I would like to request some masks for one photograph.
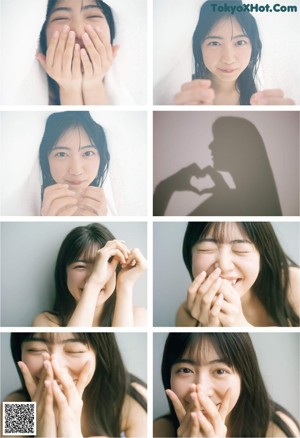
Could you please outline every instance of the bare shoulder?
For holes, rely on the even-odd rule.
[[[58,318],[54,315],[48,312],[42,312],[33,319],[32,326],[35,327],[60,327]]]
[[[180,306],[177,311],[176,316],[176,326],[183,326],[181,327],[188,326],[195,326],[195,319],[193,318],[187,313],[186,308],[186,301],[184,301]]]
[[[300,269],[297,267],[290,267],[289,270],[289,280],[288,298],[296,313],[300,316]]]
[[[134,437],[143,437],[147,436],[147,413],[144,409],[135,399],[128,395],[127,394],[125,401],[122,412],[122,431],[124,431],[127,438]]]
[[[147,399],[147,388],[140,384],[141,383],[136,382],[132,382],[131,385],[133,387],[145,398],[146,401]]]
[[[174,437],[176,434],[173,426],[170,420],[166,418],[158,418],[158,419],[154,421],[153,428],[153,437]]]
[[[297,426],[293,420],[288,416],[282,412],[281,411],[277,411],[276,413],[293,432],[296,438],[300,436],[300,432]],[[267,438],[276,438],[285,437],[287,436],[277,425],[272,422],[271,422],[268,429],[267,434]]]
[[[147,326],[147,311],[146,309],[142,307],[135,306],[133,307],[133,311],[134,325],[137,326]]]

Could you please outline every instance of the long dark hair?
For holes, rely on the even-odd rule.
[[[96,178],[92,181],[91,185],[98,187],[103,185],[109,168],[110,156],[108,149],[106,137],[103,127],[94,121],[88,111],[65,111],[51,114],[47,119],[44,134],[39,149],[39,159],[42,175],[42,199],[45,188],[56,183],[55,182],[50,172],[49,161],[49,155],[53,147],[64,133],[71,128],[76,129],[83,128],[87,134],[91,142],[91,144],[97,148],[100,158],[100,162]]]
[[[76,302],[69,290],[67,284],[67,267],[78,259],[83,256],[87,260],[93,261],[96,255],[97,250],[101,249],[107,242],[115,239],[115,236],[103,225],[99,223],[93,223],[85,226],[79,226],[73,229],[65,238],[61,246],[57,257],[55,269],[55,301],[52,313],[59,318],[61,326],[66,326],[76,307]],[[104,304],[103,311],[99,322],[99,326],[111,326],[116,302],[116,291],[108,298]],[[120,271],[118,266],[117,273]]]
[[[183,357],[186,352],[193,354],[200,350],[203,343],[209,341],[223,360],[240,376],[241,382],[241,390],[239,398],[236,404],[230,414],[229,432],[231,437],[265,437],[271,421],[275,423],[287,436],[291,437],[295,436],[288,426],[278,415],[275,411],[280,411],[284,413],[297,422],[286,410],[271,400],[267,392],[259,367],[256,355],[249,334],[245,333],[169,333],[164,350],[161,369],[163,384],[165,389],[171,388],[171,369],[176,360]],[[172,404],[168,398],[170,410],[170,419],[176,432],[179,426],[179,422]]]
[[[294,310],[288,300],[289,274],[289,266],[297,266],[284,252],[280,244],[271,224],[267,222],[238,222],[238,224],[245,232],[260,254],[260,271],[252,289],[268,313],[278,326],[299,326],[300,322],[299,317]],[[200,239],[205,237],[210,230],[216,239],[222,241],[223,237],[225,222],[189,222],[187,226],[184,238],[182,251],[184,262],[192,279],[193,279],[192,268],[192,248]]]
[[[56,6],[57,0],[48,0],[46,15],[46,17],[40,32],[39,41],[40,51],[46,56],[47,46],[46,32],[49,18],[55,6]],[[108,24],[110,31],[110,38],[112,43],[115,37],[116,32],[115,27],[115,23],[113,15],[112,10],[108,4],[101,0],[95,0],[98,7],[100,8],[104,15]],[[60,105],[59,87],[57,83],[53,79],[47,75],[49,91],[49,104],[56,105]]]
[[[96,368],[93,376],[90,382],[84,391],[83,400],[85,407],[85,411],[88,416],[89,426],[95,435],[105,435],[113,437],[121,436],[121,424],[122,410],[126,396],[130,395],[146,410],[146,401],[141,395],[130,383],[136,382],[144,386],[144,382],[131,374],[125,368],[115,337],[113,333],[74,333],[73,336],[93,350],[96,356]],[[23,376],[17,364],[22,358],[21,352],[22,348],[22,343],[30,340],[34,335],[34,333],[11,333],[11,349],[13,357],[22,385],[21,393],[25,395],[26,399],[29,401],[30,397],[25,384]],[[42,334],[48,337],[55,342],[55,337],[60,335],[56,333]]]
[[[237,8],[233,16],[225,7],[222,12],[216,7],[218,2],[211,0],[205,1],[200,9],[199,19],[193,35],[193,52],[195,63],[195,71],[193,78],[207,79],[211,75],[204,63],[201,46],[205,38],[216,23],[223,18],[231,19],[236,18],[244,33],[251,40],[252,49],[250,61],[247,67],[238,78],[236,82],[236,87],[240,94],[240,105],[249,105],[252,94],[257,91],[255,80],[261,57],[262,44],[260,39],[257,25],[254,17],[248,11],[244,11],[242,0],[227,0],[225,4]]]

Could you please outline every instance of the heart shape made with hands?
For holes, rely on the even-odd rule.
[[[192,176],[190,180],[190,184],[200,192],[205,189],[207,189],[215,187],[215,184],[213,180],[210,175],[207,175],[203,177]]]

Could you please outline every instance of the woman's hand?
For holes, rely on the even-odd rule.
[[[108,241],[104,247],[98,250],[96,258],[94,264],[93,270],[86,284],[91,283],[98,286],[98,288],[95,288],[97,295],[99,292],[99,288],[103,288],[109,281],[116,271],[118,264],[126,265],[127,260],[129,255],[129,251],[125,244],[125,242],[120,240],[115,240],[111,241]]]
[[[197,79],[192,81],[191,81],[182,85],[180,92],[175,95],[174,100],[175,105],[214,105],[215,93],[211,86],[211,81],[206,79]]]
[[[283,91],[279,89],[267,89],[253,94],[251,97],[250,102],[251,105],[295,105],[295,103],[292,99],[288,98],[285,97]]]
[[[83,68],[83,86],[82,84],[84,104],[107,104],[108,102],[105,92],[103,81],[106,74],[112,65],[118,50],[120,46],[112,46],[106,35],[98,28],[94,28],[90,25],[88,25],[85,32],[82,37],[85,48],[81,48],[80,55],[81,61]]]
[[[78,210],[76,214],[82,216],[107,216],[107,206],[104,191],[101,187],[88,186],[81,194],[78,200]]]
[[[53,371],[49,359],[49,353],[43,353],[44,367],[38,383],[36,383],[27,366],[24,362],[18,362],[19,367],[23,375],[26,387],[31,399],[31,401],[36,402],[37,410],[37,436],[42,437],[57,437],[57,428],[53,402],[53,394],[51,384],[53,381]]]
[[[87,361],[83,367],[75,384],[72,378],[68,372],[58,364],[55,355],[52,355],[51,362],[55,379],[52,380],[51,384],[53,393],[53,397],[57,406],[57,421],[58,427],[57,436],[67,438],[80,438],[83,436],[81,430],[81,416],[83,404],[82,398],[83,392],[89,381],[90,368],[91,366],[90,361]]]
[[[132,288],[138,279],[147,268],[147,262],[141,252],[137,247],[133,249],[129,250],[128,257],[125,264],[124,262],[121,266],[121,269],[118,274],[117,281],[117,291],[126,287],[128,288]]]
[[[70,216],[74,214],[77,210],[78,206],[78,200],[74,191],[70,191],[67,184],[56,184],[47,187],[44,191],[43,200],[41,208],[41,216]]]
[[[223,298],[219,306],[218,312],[216,314],[216,318],[218,318],[222,326],[232,327],[241,326],[250,326],[243,313],[242,305],[239,293],[235,289],[230,283],[229,281],[224,279],[219,290],[220,294]]]
[[[187,295],[187,300],[186,309],[189,314],[203,326],[220,326],[221,324],[220,319],[218,318],[223,301],[223,295],[219,292],[223,279],[220,277],[221,271],[218,267],[208,277],[205,271],[201,272],[194,280],[188,290]]]
[[[79,44],[75,43],[75,32],[70,30],[69,26],[65,25],[62,32],[55,31],[51,39],[47,49],[46,56],[40,53],[36,57],[48,75],[57,83],[59,87],[61,104],[83,105],[82,90],[82,78],[81,65],[80,48]]]
[[[202,391],[200,385],[191,384],[190,387],[190,401],[187,411],[184,407],[176,394],[171,389],[165,390],[172,403],[180,425],[177,431],[177,437],[204,437],[225,438],[227,431],[225,420],[229,410],[230,396],[231,392],[230,389],[227,390],[221,403],[219,409],[207,395]]]

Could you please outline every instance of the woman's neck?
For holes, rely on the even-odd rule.
[[[240,105],[240,94],[236,87],[236,81],[228,82],[221,81],[214,76],[210,78],[212,82],[212,87],[215,91],[215,95],[214,104],[217,105]]]

